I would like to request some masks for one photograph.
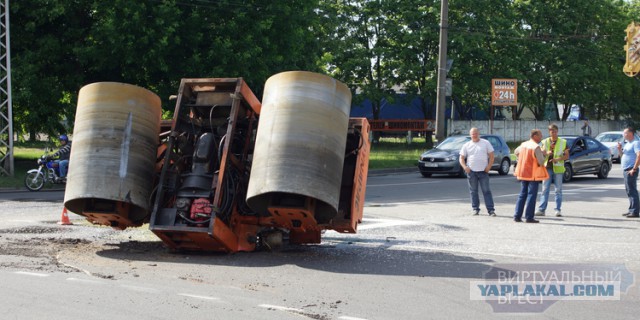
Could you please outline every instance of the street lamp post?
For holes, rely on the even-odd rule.
[[[445,129],[445,105],[446,97],[445,90],[447,69],[446,71],[447,53],[447,42],[448,20],[448,0],[441,0],[441,11],[440,28],[439,49],[438,76],[437,86],[436,113],[436,139],[440,142],[444,140],[446,132]]]

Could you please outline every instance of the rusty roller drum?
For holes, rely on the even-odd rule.
[[[150,196],[153,188],[154,170],[160,125],[161,111],[161,102],[159,97],[149,90],[129,84],[110,82],[100,82],[84,86],[79,92],[66,190],[64,202],[66,208],[75,213],[121,211],[117,208],[126,207],[125,220],[122,225],[110,218],[109,223],[116,227],[125,227],[129,224],[139,224],[148,216]],[[98,216],[92,216],[93,220],[103,223]]]
[[[315,198],[315,219],[319,223],[328,223],[330,219],[336,215],[338,207],[351,100],[351,93],[346,85],[328,76],[309,72],[293,71],[276,74],[269,78],[265,85],[263,100],[256,140],[247,195],[247,203],[255,212],[268,216],[268,207],[274,205],[302,205],[295,196]]]

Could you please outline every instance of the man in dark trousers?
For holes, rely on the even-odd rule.
[[[534,214],[539,184],[540,182],[549,178],[548,172],[544,165],[545,157],[539,144],[542,139],[542,132],[538,129],[533,129],[530,134],[531,139],[522,143],[515,151],[518,158],[515,175],[521,184],[521,189],[516,204],[514,219],[515,222],[522,222],[522,216],[524,211],[527,223],[538,223],[539,221],[534,218]]]
[[[583,136],[591,136],[592,132],[592,130],[589,124],[588,120],[585,120],[583,126],[581,127],[583,134]]]
[[[619,142],[617,147],[620,154],[622,154],[621,163],[626,192],[628,196],[630,204],[627,213],[623,214],[628,218],[636,218],[640,217],[640,208],[639,197],[637,187],[638,172],[640,164],[640,142],[635,137],[635,129],[630,127],[623,130],[623,135],[626,142],[623,147]]]

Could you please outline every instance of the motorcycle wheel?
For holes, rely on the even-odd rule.
[[[45,178],[44,180],[44,175],[42,173],[34,172],[30,172],[26,174],[24,182],[26,188],[31,191],[39,191],[44,186]]]

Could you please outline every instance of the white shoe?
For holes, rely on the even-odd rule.
[[[559,210],[555,210],[555,216],[558,217],[562,217],[561,211]]]
[[[535,216],[545,216],[545,212],[543,211],[538,210],[535,214]]]

